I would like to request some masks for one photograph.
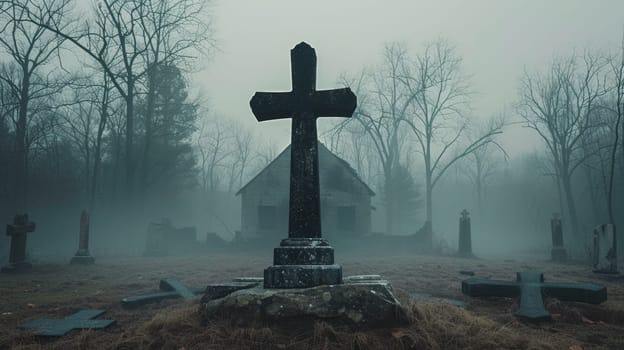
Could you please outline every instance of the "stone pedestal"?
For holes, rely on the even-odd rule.
[[[334,250],[325,239],[318,238],[289,238],[281,241],[280,246],[274,249],[274,265],[267,268],[264,272],[264,288],[305,288],[323,285],[333,285],[342,283],[342,269],[340,265],[334,264]]]
[[[388,282],[379,278],[379,276],[356,276],[345,278],[342,285],[323,285],[310,288],[292,289],[267,289],[258,287],[239,290],[218,299],[203,298],[200,308],[200,315],[205,320],[217,319],[221,320],[226,319],[231,321],[233,326],[276,325],[286,327],[303,327],[312,329],[315,321],[323,321],[337,327],[355,330],[383,327],[396,327],[409,323],[405,311],[394,295],[391,287]]]

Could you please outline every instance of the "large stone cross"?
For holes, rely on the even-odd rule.
[[[551,315],[544,307],[543,300],[543,295],[553,297],[563,301],[572,301],[599,304],[607,300],[607,294],[606,287],[601,285],[585,283],[544,282],[543,273],[534,271],[518,272],[516,281],[503,281],[472,278],[462,281],[462,292],[472,297],[515,297],[520,296],[519,307],[515,314],[520,317],[535,321],[546,320],[550,319]]]
[[[265,271],[265,288],[284,288],[307,287],[341,281],[341,270],[335,272],[332,278],[327,278],[329,272],[322,265],[337,267],[333,263],[333,250],[322,237],[320,207],[320,201],[316,118],[323,116],[350,117],[356,108],[356,97],[349,88],[316,91],[316,57],[315,50],[303,41],[291,50],[292,92],[257,92],[250,101],[251,108],[258,121],[262,121],[286,118],[292,118],[289,220],[288,239],[282,241],[280,247],[274,250],[274,270]]]
[[[303,41],[291,50],[292,92],[257,92],[250,102],[251,108],[258,121],[262,121],[286,118],[292,118],[291,145],[291,167],[289,221],[289,238],[318,238],[322,236],[321,231],[317,133],[316,118],[323,116],[350,117],[356,108],[356,97],[349,88],[316,91],[316,57],[315,50]]]

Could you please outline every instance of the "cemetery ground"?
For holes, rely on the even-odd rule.
[[[225,282],[237,277],[260,277],[263,269],[271,264],[271,258],[240,255],[146,258],[98,258],[96,264],[90,266],[70,265],[65,262],[56,264],[35,263],[31,271],[18,274],[0,274],[0,349],[324,349],[573,349],[624,349],[624,281],[603,279],[592,275],[589,266],[578,264],[554,264],[543,261],[503,261],[418,255],[408,256],[346,256],[342,253],[338,258],[345,276],[363,274],[379,274],[390,281],[402,302],[408,308],[411,325],[401,328],[379,329],[352,333],[318,322],[313,329],[265,327],[251,328],[236,327],[223,320],[202,324],[196,313],[200,300],[170,299],[132,309],[124,309],[120,302],[123,297],[157,292],[160,279],[174,275],[187,287],[199,288],[211,283]],[[554,321],[533,324],[516,319],[512,314],[518,302],[504,298],[470,298],[461,294],[460,282],[468,276],[459,272],[473,271],[475,277],[508,280],[515,280],[515,271],[539,270],[544,272],[547,281],[593,282],[607,285],[609,299],[601,305],[561,302],[546,298],[547,309],[553,314]],[[16,329],[18,324],[41,318],[63,318],[82,309],[103,309],[107,311],[97,319],[113,319],[117,322],[104,330],[73,331],[60,338],[51,339],[34,337],[31,332]],[[426,299],[426,295],[463,302],[465,308],[437,300],[415,301],[410,294]]]

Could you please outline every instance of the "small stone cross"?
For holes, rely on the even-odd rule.
[[[96,317],[105,312],[105,310],[83,310],[78,312],[63,319],[41,319],[32,321],[18,326],[21,329],[37,329],[36,336],[53,336],[55,337],[62,336],[68,332],[75,329],[94,329],[105,328],[116,322],[113,320],[92,320]]]
[[[465,220],[468,219],[469,219],[469,212],[465,209],[464,208],[460,214],[461,214],[461,219]]]
[[[32,266],[26,259],[26,244],[27,234],[35,231],[35,223],[30,221],[29,222],[28,214],[15,215],[12,225],[8,224],[6,228],[6,234],[11,237],[10,253],[9,260],[9,265],[3,267],[1,271],[4,272],[12,272],[31,268]]]
[[[543,273],[535,271],[518,272],[516,281],[503,281],[472,278],[462,281],[462,293],[472,297],[507,297],[511,298],[520,296],[519,308],[514,315],[533,321],[547,320],[551,318],[550,313],[544,308],[543,295],[556,298],[563,301],[572,301],[599,304],[607,300],[607,291],[605,286],[587,283],[544,282]]]

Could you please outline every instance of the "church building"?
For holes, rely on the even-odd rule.
[[[371,199],[375,194],[369,186],[358,176],[356,172],[347,162],[335,155],[320,142],[318,144],[319,156],[319,173],[322,229],[323,237],[328,239],[355,238],[369,234],[371,230]],[[241,196],[242,209],[241,214],[241,234],[243,238],[273,237],[277,239],[286,238],[288,234],[289,190],[290,182],[290,145],[235,194]]]

